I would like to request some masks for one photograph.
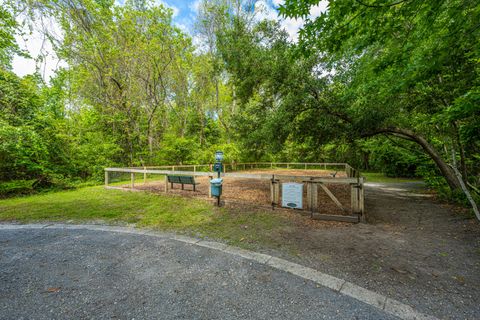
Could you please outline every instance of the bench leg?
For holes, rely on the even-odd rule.
[[[184,184],[181,184],[181,189],[184,190]]]
[[[196,191],[196,186],[197,185],[193,184],[193,191]]]

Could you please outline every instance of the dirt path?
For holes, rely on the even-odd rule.
[[[349,280],[360,285],[407,303],[424,312],[444,319],[478,319],[480,312],[480,303],[476,300],[480,295],[480,226],[475,220],[466,218],[464,212],[458,212],[451,207],[436,202],[422,190],[422,183],[402,183],[400,184],[368,184],[366,188],[366,208],[369,214],[369,224],[306,227],[299,233],[298,225],[278,235],[284,239],[285,245],[274,252],[288,259],[294,259],[303,264]]]

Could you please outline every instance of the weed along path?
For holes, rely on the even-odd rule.
[[[38,319],[93,318],[145,319],[174,318],[197,319],[426,319],[435,319],[422,314],[399,302],[357,286],[349,282],[270,256],[233,248],[220,243],[179,236],[115,227],[62,225],[0,225],[0,241],[2,248],[0,259],[0,319],[34,318]]]

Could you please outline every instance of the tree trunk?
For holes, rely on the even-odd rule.
[[[465,151],[461,140],[459,131],[458,127],[454,121],[452,124],[453,127],[456,143],[459,150],[460,158],[460,166],[462,178],[464,182],[468,182],[467,169],[465,159]]]
[[[449,186],[453,190],[457,190],[461,189],[460,184],[452,168],[448,166],[448,165],[440,155],[438,151],[422,136],[418,134],[411,130],[395,127],[390,127],[386,128],[380,129],[370,133],[362,134],[361,137],[366,137],[373,136],[379,134],[388,134],[398,136],[398,137],[413,141],[420,145],[423,149],[430,157],[435,163],[438,168],[446,180]]]

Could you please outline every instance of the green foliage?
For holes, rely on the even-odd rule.
[[[307,18],[307,23],[300,33],[300,50],[308,57],[319,56],[323,67],[331,73],[327,76],[329,83],[320,95],[324,96],[328,104],[320,109],[323,114],[333,115],[347,123],[344,129],[355,139],[372,136],[378,133],[394,134],[408,140],[413,140],[420,145],[425,153],[435,162],[437,169],[432,171],[419,170],[425,177],[442,175],[451,189],[458,189],[458,182],[446,162],[457,162],[465,179],[478,184],[480,169],[474,162],[480,152],[478,141],[479,124],[478,95],[480,51],[480,30],[477,23],[480,18],[480,6],[477,1],[450,0],[408,1],[393,1],[389,2],[345,0],[341,1],[329,1],[328,11],[313,19]],[[400,153],[394,149],[377,148],[372,154],[374,161],[390,174],[411,175],[419,164],[426,162],[425,157]],[[310,8],[318,2],[307,0],[287,0],[280,10],[284,16],[295,17],[307,16]],[[438,188],[444,184],[435,182]],[[454,153],[455,161],[451,160]]]
[[[12,180],[14,181],[0,182],[0,198],[12,196],[22,195],[34,193],[34,189],[33,184],[36,180]]]
[[[68,68],[59,70],[48,86],[37,76],[19,77],[0,67],[0,181],[33,180],[32,188],[39,189],[58,187],[69,187],[73,184],[81,184],[88,180],[103,181],[105,167],[211,162],[215,148],[230,138],[229,108],[231,104],[231,89],[219,79],[220,70],[211,54],[194,54],[190,38],[172,24],[172,10],[151,1],[127,1],[125,5],[117,5],[112,2],[89,1],[20,3],[8,2],[12,10],[28,10],[31,27],[36,28],[36,20],[44,16],[55,19],[62,29],[62,37],[58,38],[48,30],[42,30],[53,43],[57,54],[69,64]],[[0,32],[13,33],[15,24],[8,12],[1,10],[4,27]],[[225,147],[236,151],[227,157],[237,160],[238,152],[236,146],[227,143]],[[9,42],[9,48],[14,48],[14,42]],[[5,37],[3,45],[11,38]],[[13,187],[7,189],[16,190],[22,189]]]
[[[240,162],[244,160],[244,156],[241,151],[237,144],[233,143],[219,143],[217,144],[212,144],[207,148],[199,149],[195,157],[196,161],[202,164],[215,162],[214,157],[215,152],[219,150],[224,152],[224,163]]]
[[[16,43],[14,35],[17,27],[17,23],[13,15],[8,9],[10,9],[8,4],[1,3],[3,4],[0,8],[0,69],[10,69],[12,57],[14,53],[22,54],[19,49]]]
[[[417,182],[423,182],[417,178],[402,178],[394,177],[396,178],[386,176],[382,173],[376,172],[368,172],[362,171],[362,176],[365,177],[367,182],[370,183],[396,183]]]
[[[281,8],[282,14],[291,17],[305,17],[307,22],[301,31],[299,44],[292,43],[277,21],[259,21],[247,3],[226,1],[202,1],[196,25],[201,45],[195,48],[190,37],[173,25],[173,11],[154,1],[126,1],[123,6],[111,1],[45,1],[20,3],[10,0],[0,12],[0,181],[7,183],[3,190],[29,190],[27,181],[33,181],[31,188],[42,189],[102,180],[104,167],[199,163],[211,163],[216,150],[224,150],[227,162],[274,160],[280,161],[347,162],[358,168],[379,171],[391,177],[424,176],[435,188],[454,187],[447,162],[456,162],[467,182],[478,186],[480,179],[480,46],[480,6],[473,0],[419,0],[390,2],[345,0],[329,2],[329,10],[313,20],[308,17],[309,9],[319,1],[287,0]],[[59,70],[48,85],[37,76],[18,77],[8,70],[12,54],[19,51],[13,37],[18,30],[14,15],[20,9],[27,13],[33,28],[41,17],[48,16],[60,25],[62,38],[49,30],[43,30],[69,68]]]
[[[49,178],[50,150],[48,141],[43,135],[44,123],[37,118],[41,110],[43,102],[36,78],[31,77],[19,78],[9,71],[0,68],[0,106],[1,110],[0,117],[0,181],[9,181],[14,179],[27,180],[35,179],[34,186],[44,187],[49,185]]]
[[[0,180],[9,180],[13,178],[30,178],[43,175],[45,171],[45,164],[48,158],[48,150],[40,136],[29,126],[11,126],[4,122],[0,122]]]
[[[103,181],[104,177],[104,167],[114,167],[121,164],[122,155],[122,148],[116,143],[115,138],[103,132],[99,123],[101,123],[100,116],[95,110],[86,108],[70,115],[70,121],[66,122],[67,127],[60,128],[61,138],[69,146],[68,152],[71,174],[74,177],[78,177],[84,180],[90,178],[96,181]]]
[[[198,146],[194,140],[183,137],[179,137],[172,135],[168,135],[164,137],[162,143],[162,147],[160,153],[160,163],[165,164],[186,164],[191,163],[195,160],[194,157],[195,151],[197,150]]]
[[[368,170],[374,170],[382,173],[389,177],[401,177],[412,178],[418,176],[419,173],[417,169],[418,167],[428,163],[428,159],[414,143],[403,141],[399,139],[394,139],[383,137],[377,137],[364,142],[360,146],[362,153],[368,157],[362,167]]]

